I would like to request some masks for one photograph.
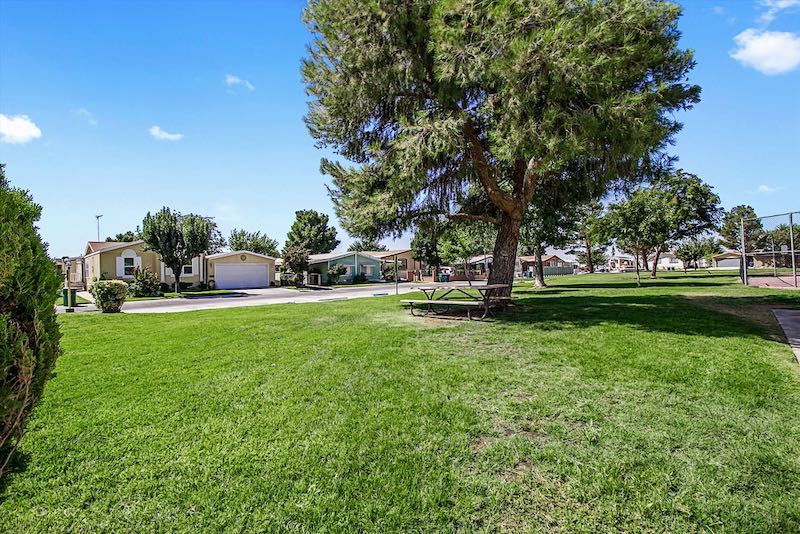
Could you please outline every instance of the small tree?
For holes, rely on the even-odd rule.
[[[319,254],[331,252],[341,243],[337,238],[336,228],[329,227],[329,216],[313,210],[300,210],[295,212],[296,218],[287,236],[285,247],[298,247],[307,250],[309,254]]]
[[[190,264],[193,258],[208,250],[210,243],[212,226],[206,218],[191,214],[184,216],[165,207],[153,215],[148,212],[143,223],[142,237],[147,248],[159,253],[163,262],[172,270],[175,281],[175,291],[180,293],[180,279],[183,265]]]
[[[438,276],[439,270],[443,261],[439,252],[439,238],[442,231],[442,224],[435,218],[420,221],[410,245],[413,258],[428,266],[433,268],[434,281]]]
[[[469,274],[469,260],[474,256],[485,253],[492,248],[491,231],[486,223],[452,223],[447,225],[439,240],[439,249],[442,257],[446,262],[463,265],[467,281],[471,286],[471,280]]]
[[[141,238],[141,233],[138,225],[135,231],[127,231],[123,233],[119,233],[112,237],[111,236],[107,237],[106,242],[128,242],[135,241]]]
[[[719,233],[722,240],[722,244],[730,249],[741,250],[741,222],[744,218],[745,242],[746,249],[751,251],[756,249],[763,245],[765,232],[761,220],[756,218],[757,215],[754,209],[748,205],[739,205],[724,213],[721,226]]]
[[[59,346],[60,334],[53,305],[54,297],[62,281],[53,262],[47,257],[46,248],[35,226],[41,215],[41,207],[34,203],[27,192],[10,187],[5,179],[4,166],[0,164],[0,479],[24,431],[27,418],[40,398],[60,351]]]
[[[330,280],[334,283],[338,283],[339,279],[342,275],[346,274],[347,270],[346,266],[341,264],[333,264],[328,270],[328,276]]]
[[[595,267],[605,264],[605,247],[608,243],[603,241],[601,219],[603,211],[603,205],[598,201],[594,200],[579,206],[576,211],[577,221],[575,229],[573,249],[571,253],[576,254],[580,263],[586,264],[590,273],[595,273]],[[595,257],[602,254],[602,258]]]
[[[229,246],[231,250],[246,250],[273,257],[279,257],[279,249],[277,240],[271,238],[259,231],[253,232],[248,232],[244,230],[233,229],[228,240]]]
[[[632,194],[628,199],[622,202],[610,205],[608,212],[603,218],[603,224],[606,235],[614,237],[619,248],[633,254],[635,259],[636,277],[637,287],[640,287],[640,266],[639,259],[641,254],[645,254],[649,246],[658,239],[657,234],[659,230],[660,220],[657,214],[663,207],[663,198],[660,193],[652,189],[641,189]]]
[[[293,246],[286,246],[283,251],[284,268],[294,273],[296,285],[302,286],[304,283],[304,272],[309,268],[309,251],[301,247]]]

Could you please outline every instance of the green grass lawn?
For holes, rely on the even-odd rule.
[[[800,528],[800,370],[768,310],[775,305],[800,307],[800,293],[740,287],[731,274],[673,273],[635,288],[632,274],[553,277],[547,290],[518,289],[518,311],[484,322],[410,317],[394,297],[155,315],[79,315],[62,317],[64,350],[0,495],[0,532],[201,530],[318,531],[664,531],[797,532]]]

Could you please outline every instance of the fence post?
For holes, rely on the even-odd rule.
[[[747,285],[747,272],[746,249],[745,245],[744,222],[743,216],[740,220],[740,231],[741,253],[741,278],[744,285]]]
[[[790,238],[791,262],[792,266],[793,278],[794,287],[797,288],[798,286],[797,272],[795,256],[794,231],[793,219],[793,215],[791,212],[789,215],[789,232]]]

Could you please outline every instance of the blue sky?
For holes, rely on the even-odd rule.
[[[235,227],[262,231],[283,242],[297,209],[316,209],[334,215],[318,166],[321,155],[302,122],[307,102],[298,67],[309,37],[300,20],[303,2],[292,0],[253,2],[0,2],[0,157],[13,184],[30,190],[44,210],[40,228],[53,256],[80,253],[87,240],[96,238],[94,214],[102,214],[101,238],[136,227],[146,212],[167,205],[179,210],[214,216],[225,233]],[[714,185],[725,207],[747,202],[764,214],[800,209],[800,0],[684,1],[683,46],[695,49],[698,65],[691,79],[703,87],[703,102],[681,117],[686,126],[673,150],[681,166]],[[343,247],[351,240],[340,230]]]

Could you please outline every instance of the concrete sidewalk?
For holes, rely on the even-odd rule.
[[[788,309],[772,309],[773,313],[781,326],[785,334],[789,344],[793,351],[799,364],[800,362],[800,310]]]
[[[369,285],[319,290],[300,290],[275,287],[266,289],[244,290],[238,296],[229,296],[159,299],[128,302],[123,305],[122,312],[127,313],[172,313],[188,311],[294,303],[321,302],[395,295],[395,287],[392,283],[383,285]],[[403,283],[398,286],[398,295],[417,291],[417,287],[433,285],[418,283]],[[75,312],[80,313],[98,311],[94,304],[86,304],[75,308]],[[58,313],[64,313],[64,306],[57,306]]]

